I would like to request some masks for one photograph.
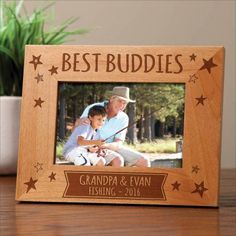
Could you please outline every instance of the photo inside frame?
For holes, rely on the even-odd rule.
[[[144,157],[148,160],[150,168],[181,168],[183,160],[182,152],[184,143],[184,137],[185,85],[184,83],[120,83],[70,82],[58,82],[57,114],[56,125],[55,156],[54,164],[59,165],[68,165],[89,166],[98,165],[96,157],[100,159],[99,164],[103,164],[104,168],[112,163],[106,160],[107,155],[116,155],[112,152],[117,152],[120,156],[124,155],[122,167],[131,166],[135,166],[136,160],[127,158],[123,152],[119,152],[120,146],[132,151],[137,155]],[[88,115],[85,110],[89,111],[94,105],[104,108],[106,114],[95,113],[97,118],[103,118],[98,128]],[[119,141],[118,149],[110,151],[105,145],[99,146],[86,143],[83,145],[85,140],[102,140],[103,144]],[[80,124],[81,118],[87,118],[88,124]],[[125,100],[123,106],[117,103]],[[111,123],[108,128],[109,121]]]

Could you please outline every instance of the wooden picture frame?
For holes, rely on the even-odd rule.
[[[23,95],[21,110],[20,138],[17,179],[16,200],[21,201],[54,202],[61,202],[139,204],[170,205],[201,206],[218,206],[219,196],[222,108],[224,60],[224,48],[220,46],[83,46],[45,46],[27,45],[25,52]],[[185,84],[184,139],[183,152],[183,168],[116,167],[110,167],[59,165],[54,164],[57,109],[58,87],[59,82],[84,82],[159,83],[180,83]],[[101,192],[91,190],[95,187],[101,188]]]

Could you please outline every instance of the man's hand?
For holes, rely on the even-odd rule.
[[[78,118],[80,119],[76,119],[74,127],[76,128],[77,126],[82,125],[90,124],[90,122],[89,118]]]

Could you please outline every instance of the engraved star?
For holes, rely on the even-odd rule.
[[[176,189],[178,192],[179,190],[179,188],[181,184],[180,183],[179,184],[177,180],[175,183],[171,184],[173,187],[172,191],[174,191]]]
[[[51,75],[56,74],[58,74],[57,69],[58,71],[58,67],[56,67],[53,65],[51,69],[47,70],[51,72]]]
[[[199,79],[196,75],[197,74],[194,74],[189,76],[190,78],[188,82],[193,82],[194,84],[196,80]]]
[[[198,98],[194,98],[199,102],[195,105],[198,106],[200,104],[202,104],[204,107],[204,100],[208,98],[204,97],[203,96],[202,94],[201,97]]]
[[[52,180],[56,180],[55,175],[57,174],[52,172],[50,176],[47,177],[50,178],[50,182],[52,182]]]
[[[199,184],[194,183],[196,188],[195,190],[190,193],[199,193],[202,198],[204,192],[208,190],[208,189],[204,187],[204,181],[203,181]]]
[[[40,75],[38,72],[38,74],[34,79],[38,80],[37,81],[37,83],[40,83],[38,82],[43,81],[43,75]]]
[[[34,65],[34,70],[36,70],[38,65],[40,64],[44,64],[40,61],[41,55],[37,56],[37,57],[33,55],[33,57],[32,61],[29,62],[29,63]]]
[[[197,164],[196,166],[192,166],[192,173],[196,172],[195,173],[197,174],[200,169]]]
[[[34,99],[35,103],[34,107],[37,107],[38,106],[42,108],[42,103],[46,102],[40,99],[42,98],[40,96],[38,99]]]
[[[194,62],[197,56],[193,53],[194,54],[190,55],[190,61],[192,61],[193,60]]]
[[[37,173],[41,170],[43,170],[42,165],[44,164],[42,163],[37,162],[37,164],[33,167],[36,168]]]
[[[211,68],[218,66],[217,65],[213,63],[213,57],[208,60],[208,61],[204,59],[203,60],[204,65],[200,68],[200,70],[207,69],[208,73],[211,73]]]
[[[26,193],[28,193],[31,188],[32,190],[32,188],[36,190],[35,184],[38,180],[37,179],[35,180],[32,179],[32,176],[29,181],[24,183],[26,186],[27,184],[27,189]]]

